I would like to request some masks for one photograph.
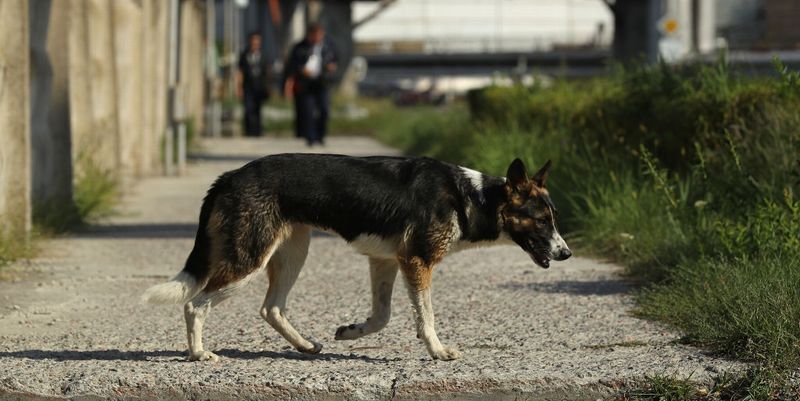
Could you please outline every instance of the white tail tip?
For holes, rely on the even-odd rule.
[[[195,294],[196,281],[193,276],[185,272],[181,272],[170,281],[153,286],[147,289],[142,296],[142,301],[157,304],[173,304],[184,303],[190,300]]]

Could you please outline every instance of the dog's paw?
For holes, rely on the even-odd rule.
[[[318,354],[321,350],[323,348],[322,344],[319,343],[314,341],[310,341],[313,347],[309,348],[297,348],[297,350],[303,353],[310,354]]]
[[[347,326],[341,326],[336,330],[335,335],[335,340],[351,340],[356,339],[362,337],[365,333],[364,329],[361,324],[352,324]]]
[[[457,349],[449,347],[443,347],[439,350],[431,351],[430,353],[433,359],[443,360],[444,361],[448,361],[457,359],[461,357],[461,353]]]
[[[219,357],[215,354],[209,351],[198,351],[200,352],[191,353],[188,357],[188,361],[208,361],[215,362],[219,361]]]

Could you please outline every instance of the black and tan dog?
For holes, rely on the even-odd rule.
[[[564,260],[572,255],[556,228],[555,209],[545,188],[550,161],[530,179],[520,159],[512,161],[505,178],[488,176],[476,171],[426,158],[378,157],[359,158],[336,155],[284,154],[261,158],[219,177],[209,191],[202,206],[195,243],[182,272],[170,281],[148,289],[143,298],[153,303],[184,303],[190,360],[216,360],[217,356],[202,348],[202,324],[214,305],[227,298],[256,274],[266,268],[270,286],[259,314],[298,350],[307,353],[319,353],[321,345],[303,338],[284,316],[287,297],[305,261],[312,228],[336,233],[369,258],[372,287],[372,315],[365,322],[339,327],[334,337],[338,340],[355,339],[382,329],[389,321],[391,296],[398,269],[405,278],[415,316],[417,333],[434,359],[451,360],[459,357],[459,351],[442,345],[435,332],[431,296],[431,278],[434,267],[450,252],[491,243],[516,243],[541,267],[548,268],[550,260]]]

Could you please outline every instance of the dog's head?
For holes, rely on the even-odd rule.
[[[506,201],[500,209],[503,229],[513,241],[526,251],[535,263],[543,268],[548,268],[551,260],[563,261],[573,255],[557,230],[556,217],[556,211],[545,186],[551,165],[549,160],[532,178],[528,177],[525,167],[521,160],[515,159],[508,168],[505,190],[506,194]]]

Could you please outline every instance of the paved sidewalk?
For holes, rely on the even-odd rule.
[[[298,330],[324,344],[322,354],[310,356],[296,352],[257,314],[266,290],[266,277],[257,278],[240,294],[215,308],[206,322],[205,346],[222,357],[218,363],[184,363],[185,331],[181,307],[142,305],[138,297],[144,289],[178,273],[192,245],[199,206],[206,190],[217,175],[264,154],[307,150],[303,144],[292,139],[208,139],[184,177],[151,177],[128,189],[119,215],[80,234],[48,241],[40,258],[11,268],[27,272],[21,282],[0,282],[0,399],[62,398],[85,399],[251,399],[284,400],[470,399],[591,400],[610,396],[619,381],[659,373],[678,373],[700,381],[713,371],[729,368],[732,363],[706,356],[697,349],[676,344],[678,334],[660,325],[631,317],[632,300],[616,266],[578,257],[544,270],[536,267],[522,251],[510,246],[465,251],[450,257],[435,270],[434,297],[437,329],[443,343],[460,348],[463,358],[453,362],[432,361],[414,335],[410,306],[400,279],[393,298],[394,316],[386,330],[349,343],[332,340],[337,326],[362,320],[371,310],[367,262],[340,239],[321,235],[313,237],[308,261],[289,299],[289,317]],[[360,155],[397,153],[367,138],[333,137],[324,151]]]

